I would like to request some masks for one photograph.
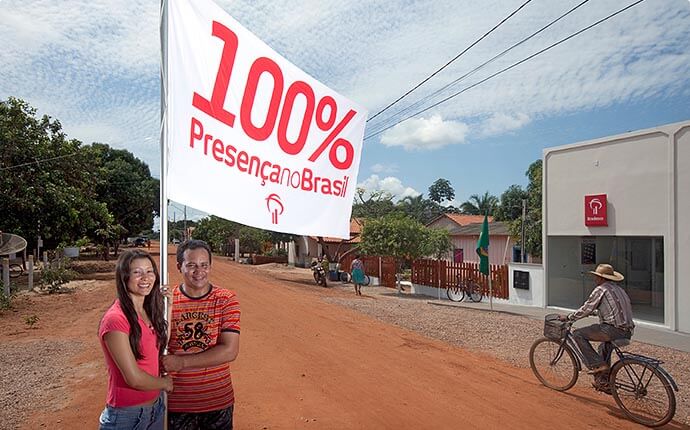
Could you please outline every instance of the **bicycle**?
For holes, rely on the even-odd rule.
[[[339,272],[339,278],[342,283],[349,283],[352,281],[352,277],[350,273],[344,271],[340,271],[342,272]],[[371,277],[370,279],[369,275],[364,275],[364,281],[363,286],[368,286],[371,281]]]
[[[21,264],[15,263],[10,263],[9,266],[9,274],[10,278],[17,278],[23,274],[24,270]],[[3,268],[2,264],[0,264],[0,281],[2,280],[2,276]]]
[[[612,396],[618,406],[628,418],[640,424],[650,427],[659,427],[671,421],[675,414],[677,385],[669,373],[661,367],[662,361],[655,358],[620,350],[630,343],[629,339],[618,339],[606,344],[610,353],[606,360],[609,365],[614,352],[617,360],[606,374],[602,374],[598,379],[595,375],[594,388]],[[584,358],[576,343],[572,334],[572,322],[560,321],[558,314],[549,314],[545,316],[544,337],[536,340],[531,347],[529,353],[530,366],[537,379],[545,386],[558,391],[565,391],[575,386]]]
[[[457,275],[457,280],[456,285],[447,288],[447,296],[449,300],[456,302],[463,301],[466,297],[473,302],[480,302],[483,298],[483,292],[481,287],[475,280],[470,278],[465,280],[461,279],[460,275]]]

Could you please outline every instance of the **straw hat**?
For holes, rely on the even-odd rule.
[[[625,278],[621,273],[614,271],[613,267],[609,264],[599,264],[595,271],[590,271],[589,273],[593,274],[600,277],[614,281],[621,281]]]

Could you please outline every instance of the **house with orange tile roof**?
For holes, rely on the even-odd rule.
[[[431,228],[442,228],[448,230],[453,247],[452,251],[448,253],[447,259],[457,262],[478,262],[478,257],[476,253],[476,247],[482,227],[484,215],[474,215],[446,213],[439,216],[426,225]],[[510,236],[508,223],[494,221],[493,217],[489,216],[489,260],[491,264],[507,264],[513,260],[513,249],[517,242]]]

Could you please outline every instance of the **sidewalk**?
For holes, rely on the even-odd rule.
[[[686,352],[690,352],[690,335],[669,330],[668,329],[645,322],[635,321],[636,325],[633,337],[634,342],[635,341],[671,348]],[[542,320],[546,314],[557,313],[565,314],[570,311],[558,308],[544,308],[509,304],[502,300],[494,300],[493,307],[494,311],[524,316],[535,319]],[[489,299],[485,297],[482,302],[478,303],[468,302],[452,302],[448,300],[426,300],[430,305],[490,310]],[[598,317],[590,317],[577,321],[574,327],[579,327],[598,322]]]

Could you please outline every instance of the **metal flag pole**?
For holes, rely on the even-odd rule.
[[[159,31],[161,48],[160,81],[161,96],[160,101],[160,116],[161,120],[160,131],[160,223],[160,273],[162,285],[167,285],[169,279],[168,274],[167,248],[168,240],[168,205],[166,184],[167,172],[167,116],[168,62],[167,47],[168,25],[168,9],[167,0],[161,0],[160,7],[160,27]],[[163,399],[165,410],[163,426],[164,430],[168,430],[167,399],[167,394],[164,390],[163,395]],[[164,315],[165,321],[169,323],[168,318],[169,303],[167,297],[164,300]],[[167,344],[162,354],[167,355]]]

